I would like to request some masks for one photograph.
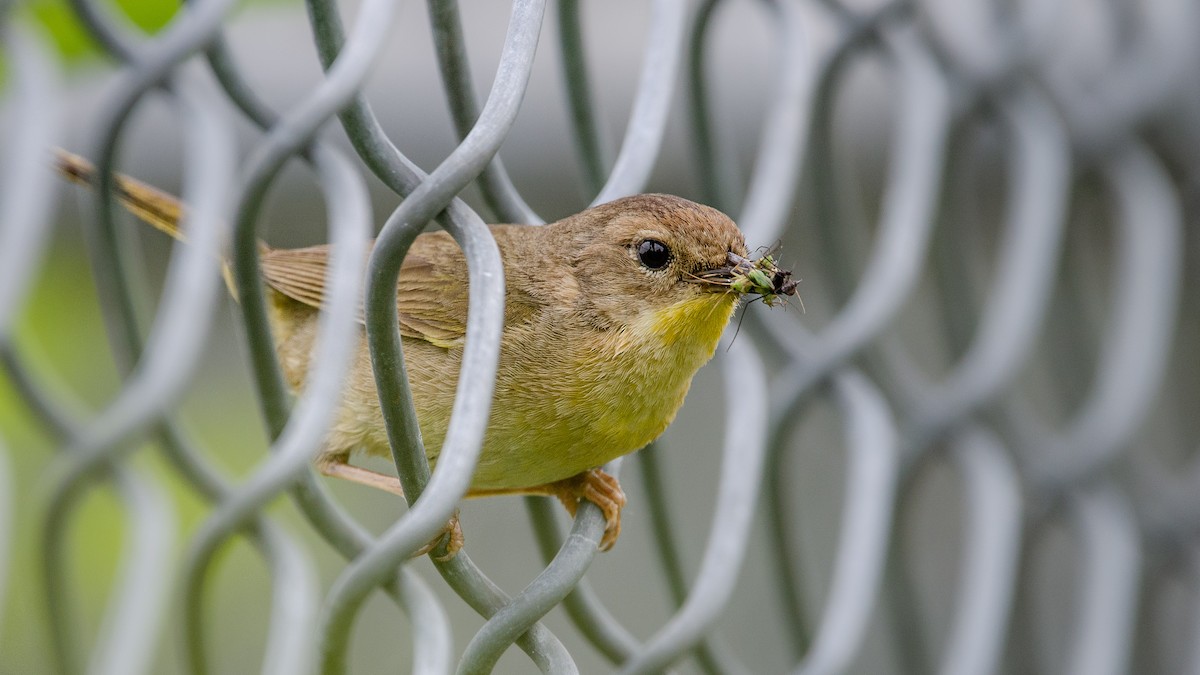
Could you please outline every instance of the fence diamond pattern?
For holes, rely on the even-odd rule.
[[[475,97],[462,22],[474,10],[450,0],[429,0],[439,70],[459,143],[426,174],[385,130],[362,88],[394,30],[400,2],[365,0],[351,11],[328,0],[305,0],[311,34],[326,77],[285,109],[262,98],[224,36],[235,6],[231,0],[191,0],[153,37],[134,30],[106,2],[72,0],[70,9],[121,70],[94,112],[70,111],[55,51],[10,2],[0,5],[5,75],[0,190],[0,357],[14,412],[55,440],[35,485],[16,479],[28,449],[0,429],[0,600],[36,586],[33,611],[0,601],[0,626],[42,622],[47,673],[214,672],[222,647],[212,636],[218,554],[235,540],[250,543],[270,582],[267,636],[243,672],[344,672],[366,602],[382,592],[406,618],[385,650],[389,672],[577,672],[603,660],[616,672],[760,672],[783,662],[792,673],[1200,672],[1200,464],[1196,457],[1200,400],[1200,232],[1195,225],[1200,172],[1200,9],[1193,2],[904,2],[652,0],[628,122],[611,148],[601,114],[589,17],[615,10],[572,0],[513,0],[498,68],[484,97]],[[545,567],[523,570],[528,586],[503,591],[467,548],[450,562],[408,561],[456,509],[477,457],[495,370],[501,321],[500,260],[480,216],[458,196],[473,184],[489,221],[543,223],[498,156],[525,99],[537,49],[558,59],[571,132],[581,185],[593,204],[652,189],[674,111],[683,111],[694,197],[731,213],[753,243],[782,242],[802,280],[807,312],[749,308],[713,364],[722,384],[723,448],[702,542],[683,542],[678,483],[655,447],[608,467],[645,486],[642,506],[629,512],[654,533],[642,569],[675,605],[653,629],[607,605],[608,589],[590,581],[604,518],[589,504],[565,533],[552,504],[526,500]],[[357,338],[356,297],[368,296],[368,335],[377,354],[398,350],[389,289],[414,231],[436,220],[466,251],[471,287],[468,337],[452,429],[434,475],[411,448],[397,448],[398,468],[411,502],[382,533],[370,533],[310,470]],[[104,176],[83,228],[120,386],[102,405],[81,408],[19,329],[50,250],[55,212],[66,193],[48,167],[70,124],[87,127],[84,147]],[[304,396],[288,400],[271,345],[254,262],[266,193],[289,159],[309,164],[325,203],[328,240],[336,245],[316,367]],[[138,255],[110,191],[119,148],[139,131],[135,111],[150,97],[169,102],[178,129],[189,245],[174,248],[153,317]],[[179,420],[179,401],[201,374],[222,291],[217,255],[230,243],[244,348],[269,445],[245,475],[228,476]],[[745,145],[721,113],[722,23],[751,12],[769,29],[770,76],[754,144]],[[120,563],[104,592],[101,628],[81,632],[78,571],[91,553],[72,543],[71,528],[97,490],[115,495],[123,522]],[[834,417],[843,433],[834,448],[842,466],[829,536],[816,552],[797,477],[815,471],[806,428]],[[772,600],[755,608],[756,621],[787,637],[765,649],[743,645],[721,620],[754,583],[765,583]],[[888,123],[881,135],[844,142],[856,99],[845,94],[867,69],[879,82]],[[206,504],[198,526],[183,528],[161,477],[137,461],[156,452],[187,491]],[[403,200],[382,225],[372,221],[368,171]],[[345,561],[331,583],[320,582],[314,549],[328,545]],[[223,106],[232,105],[261,132],[242,150]],[[943,545],[930,547],[930,509],[951,513]],[[447,608],[457,602],[487,618],[464,633]],[[284,523],[268,506],[288,499],[302,518]],[[380,392],[394,411],[409,394],[398,384]],[[569,620],[553,630],[542,619],[560,604]],[[769,572],[755,581],[744,570],[762,561]],[[365,280],[360,261],[378,229]],[[862,148],[885,158],[871,173]]]

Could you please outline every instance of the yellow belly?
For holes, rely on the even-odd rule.
[[[474,482],[476,488],[521,487],[546,483],[572,476],[643,447],[666,430],[684,400],[695,372],[710,359],[737,303],[735,296],[708,294],[648,316],[646,321],[625,330],[594,334],[589,342],[571,346],[557,343],[558,350],[548,350],[546,359],[560,358],[560,368],[503,368],[482,453]]]
[[[473,484],[476,489],[529,487],[567,478],[643,447],[664,431],[682,404],[694,373],[710,358],[738,302],[735,295],[705,294],[648,315],[641,322],[616,331],[556,333],[552,327],[516,327],[506,330],[490,419]],[[431,462],[436,463],[449,421],[462,351],[449,350],[412,338],[404,338],[405,359],[422,437]],[[347,381],[344,402],[329,436],[326,453],[342,455],[358,449],[386,457],[390,452],[364,339]],[[284,371],[293,387],[302,386],[315,333],[315,310],[308,317],[293,311],[273,316]]]

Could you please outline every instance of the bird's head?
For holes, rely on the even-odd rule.
[[[770,256],[753,257],[748,253],[742,233],[729,217],[713,208],[670,195],[646,194],[623,198],[587,210],[554,224],[569,241],[565,248],[571,251],[571,263],[579,289],[577,306],[599,325],[636,327],[671,334],[698,332],[716,341],[740,300],[747,295],[762,296],[769,305],[777,297],[796,293],[789,272],[779,269]]]

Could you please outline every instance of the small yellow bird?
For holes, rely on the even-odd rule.
[[[615,200],[544,226],[491,225],[502,257],[506,282],[505,317],[494,399],[481,453],[468,497],[512,494],[557,496],[573,516],[581,498],[601,507],[608,522],[601,548],[610,549],[618,536],[625,497],[616,479],[597,467],[646,445],[665,430],[684,400],[695,372],[710,359],[741,298],[753,292],[769,303],[795,292],[795,281],[767,255],[750,258],[738,227],[720,211],[675,196],[647,194]],[[431,464],[436,464],[452,409],[465,336],[468,299],[464,255],[448,233],[432,231],[416,238],[400,270],[397,297],[404,354],[420,429]],[[297,390],[303,387],[314,348],[329,248],[274,249],[260,246],[262,278],[268,292],[276,349],[288,384]],[[391,456],[364,331],[346,383],[341,407],[315,465],[323,473],[401,494],[399,479],[349,464],[352,452]],[[182,206],[175,197],[127,177],[118,177],[119,200],[134,214],[177,239]],[[94,181],[94,168],[80,157],[60,151],[57,166],[62,175],[87,185]],[[451,553],[461,546],[461,532],[451,523]]]

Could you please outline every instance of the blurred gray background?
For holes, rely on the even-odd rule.
[[[1132,454],[1190,476],[1196,447],[1198,390],[1195,162],[1200,141],[1200,87],[1177,88],[1137,130],[1167,162],[1185,212],[1187,261],[1171,368]],[[106,400],[116,386],[83,250],[77,197],[63,191],[59,226],[19,338],[39,370],[93,405]],[[708,44],[711,96],[720,143],[729,153],[733,195],[744,194],[776,72],[772,18],[756,1],[732,0],[719,5],[717,27]],[[554,41],[555,6],[551,3],[528,94],[500,154],[525,200],[549,221],[586,207]],[[429,172],[457,145],[438,74],[424,3],[402,3],[395,31],[364,93],[401,151]],[[820,398],[809,407],[784,460],[810,615],[815,622],[828,593],[842,510],[845,467],[841,423],[831,404]],[[935,655],[951,627],[962,538],[963,485],[942,456],[922,469],[896,536],[904,540],[928,647]],[[685,406],[661,442],[674,523],[690,574],[705,547],[718,478],[724,415],[719,371],[709,366],[698,375]],[[259,461],[266,445],[247,373],[247,359],[229,302],[184,406],[184,419],[228,473],[239,476]],[[832,145],[841,164],[814,170],[841,171],[850,200],[869,224],[882,201],[897,92],[885,60],[867,55],[855,61],[838,92]],[[1172,529],[1165,555],[1149,526],[1142,585],[1151,591],[1130,624],[1137,635],[1136,671],[1183,672],[1197,623],[1198,589],[1184,562],[1197,541]],[[592,565],[588,577],[615,616],[639,638],[652,634],[675,610],[654,557],[643,486],[636,462],[627,462],[622,481],[629,496],[620,543]],[[278,110],[310,91],[321,72],[300,5],[247,6],[229,25],[228,38],[251,84]],[[611,161],[630,112],[649,20],[645,2],[583,3],[585,45]],[[210,603],[213,672],[254,671],[266,633],[269,586],[264,566],[243,541],[222,562]],[[1009,656],[1009,673],[1035,662],[1048,672],[1059,672],[1073,631],[1077,545],[1068,528],[1053,521],[1043,528],[1026,594],[1033,600],[1032,659]],[[994,252],[1008,185],[999,164],[1007,141],[983,126],[955,140],[949,178],[962,180],[945,200],[939,228],[962,228],[955,238]],[[761,517],[739,586],[717,629],[750,672],[780,672],[792,668]],[[1047,334],[1054,336],[1057,322],[1102,324],[1110,311],[1114,208],[1086,172],[1074,192],[1065,255],[1072,260],[1071,283],[1090,282],[1084,307],[1051,305]],[[469,553],[510,594],[518,591],[543,567],[519,498],[467,502],[461,516]],[[34,575],[33,519],[17,519],[17,549],[0,641],[0,673],[50,673]],[[118,557],[122,515],[114,500],[99,492],[77,521],[71,538],[86,635],[94,635]],[[1062,33],[1045,61],[1068,80],[1104,80],[1104,65],[1125,28],[1088,1],[1059,3],[1077,30]],[[171,108],[159,101],[139,108],[120,154],[122,170],[175,193],[180,183],[179,144]],[[778,256],[802,279],[803,325],[817,332],[835,317],[844,298],[828,288],[828,263],[813,252],[814,224],[804,185]],[[324,240],[324,208],[307,168],[294,161],[270,194],[263,235],[273,246],[302,246]],[[944,339],[933,267],[891,325],[915,362],[934,375],[945,373],[959,354]],[[406,619],[379,593],[355,626],[351,672],[389,673],[408,668]],[[0,391],[21,501],[36,500],[54,451],[9,391]],[[491,84],[507,25],[509,4],[474,0],[461,3],[473,75],[481,101]],[[682,82],[650,189],[698,198],[698,177]],[[1053,352],[1044,345],[1022,374],[1018,387],[1043,403],[1049,422],[1066,420],[1088,391],[1091,372],[1053,372]],[[98,103],[113,82],[114,70],[94,61],[70,72],[70,148],[85,144]],[[351,485],[329,484],[360,521],[379,532],[404,509],[398,499]],[[963,2],[922,3],[921,26],[950,45],[972,42]],[[852,672],[900,673],[881,605]],[[587,674],[612,670],[557,608],[545,620]],[[437,589],[453,619],[459,650],[483,621],[445,588],[427,560],[414,565]],[[173,489],[186,532],[205,516],[205,507],[147,452],[136,461],[153,466]],[[824,55],[840,34],[829,11],[804,5],[812,55]],[[156,282],[164,269],[170,242],[143,227],[146,264]],[[1156,503],[1141,496],[1147,484],[1120,464],[1111,471],[1152,523]],[[325,584],[342,570],[344,561],[311,535]],[[378,225],[399,201],[370,176]],[[179,669],[179,642],[172,632],[159,660],[164,673]],[[528,658],[511,648],[496,672],[531,673]],[[291,504],[280,502],[271,510],[295,532],[308,533]],[[229,115],[250,148],[260,136],[231,109]],[[1104,338],[1097,327],[1077,349],[1093,356]],[[331,122],[325,133],[349,151],[341,129]],[[491,223],[476,191],[463,195]],[[975,270],[980,289],[993,270]],[[866,241],[854,259],[865,265]],[[353,4],[345,5],[346,23],[352,23]],[[697,670],[689,659],[679,671]]]

